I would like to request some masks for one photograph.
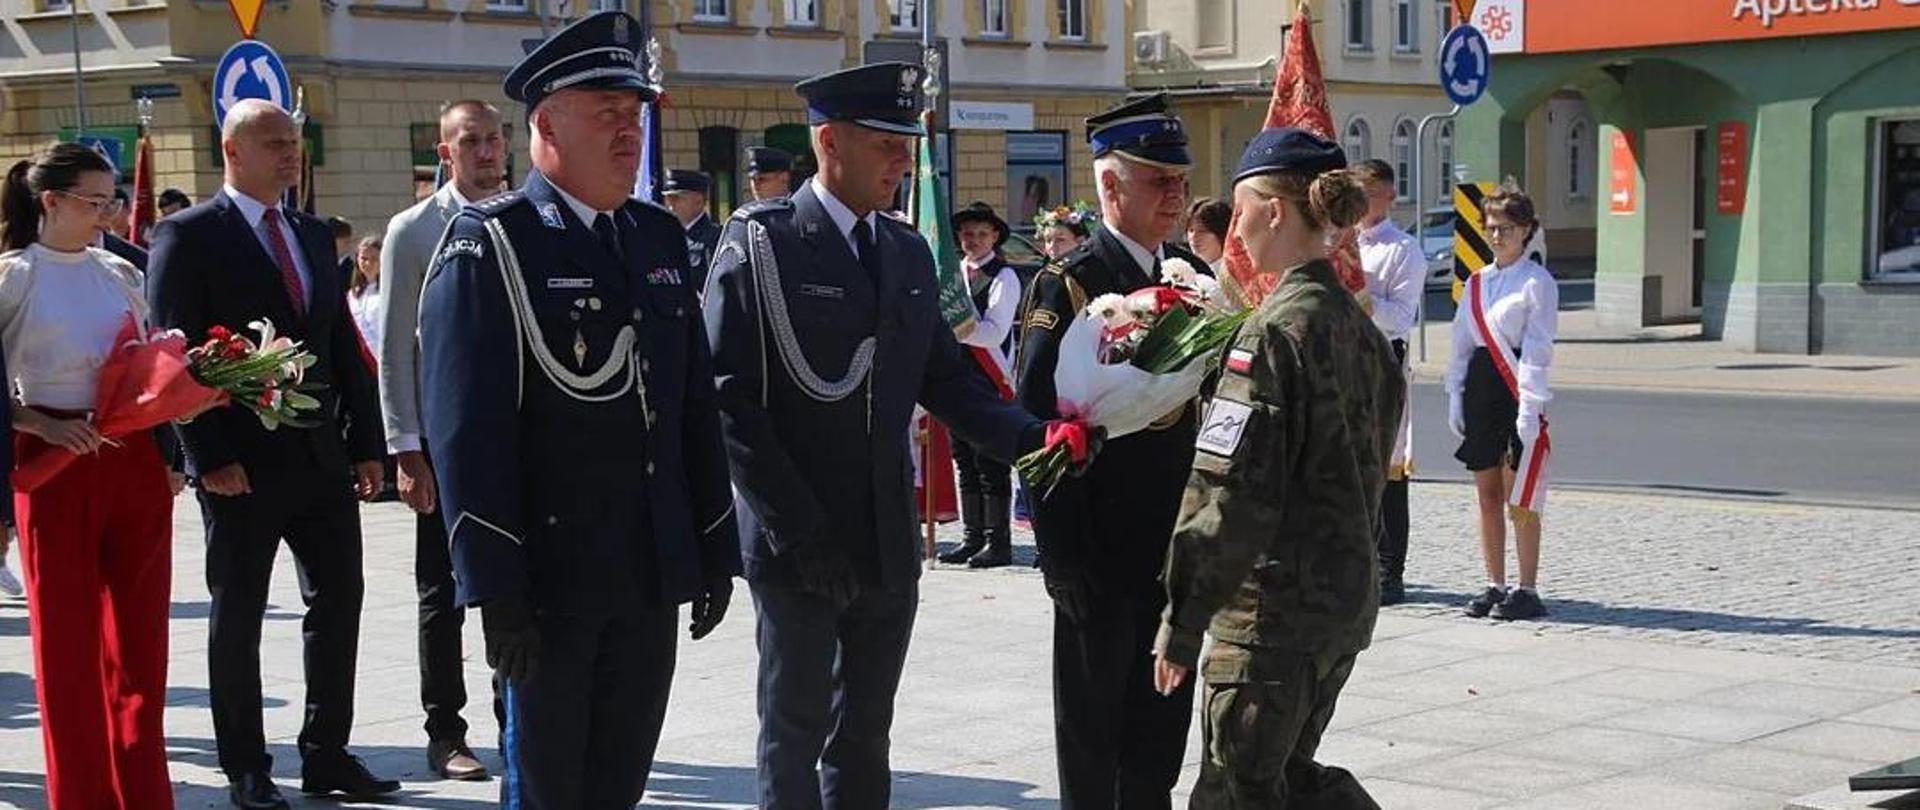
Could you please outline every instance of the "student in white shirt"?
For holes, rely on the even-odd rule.
[[[1461,300],[1452,324],[1452,357],[1446,374],[1450,428],[1463,440],[1455,456],[1473,472],[1478,498],[1480,536],[1488,587],[1465,606],[1469,616],[1511,620],[1535,618],[1547,612],[1535,591],[1542,530],[1538,513],[1514,509],[1515,548],[1519,571],[1518,587],[1510,591],[1506,587],[1505,548],[1507,505],[1526,443],[1536,441],[1543,429],[1543,410],[1552,397],[1549,385],[1558,310],[1557,282],[1544,268],[1523,254],[1532,234],[1540,227],[1532,200],[1510,180],[1483,201],[1487,237],[1495,256],[1495,264],[1482,270],[1479,285],[1488,329],[1511,349],[1517,361],[1511,370],[1519,393],[1517,401],[1493,354],[1482,340],[1470,300]]]
[[[1224,267],[1227,232],[1231,224],[1232,207],[1229,202],[1212,198],[1200,198],[1189,206],[1185,232],[1188,244],[1195,254],[1203,259],[1216,277],[1220,275]]]
[[[350,312],[364,342],[370,351],[381,345],[381,330],[383,318],[381,272],[381,255],[383,247],[383,236],[376,234],[361,238],[352,256],[353,268],[348,289],[348,301]]]
[[[977,315],[974,329],[961,340],[996,387],[1010,398],[1012,342],[1023,288],[1017,274],[998,252],[1009,236],[1009,226],[984,202],[976,202],[953,214],[953,224],[963,253],[962,267]],[[959,477],[958,487],[964,532],[964,544],[938,557],[945,564],[965,563],[972,568],[995,568],[1011,564],[1011,466],[994,460],[973,445],[956,437],[951,449]]]
[[[1396,199],[1396,177],[1392,166],[1383,160],[1373,159],[1360,162],[1353,171],[1364,187],[1369,209],[1359,224],[1357,242],[1366,285],[1363,297],[1370,302],[1371,319],[1391,344],[1405,380],[1408,336],[1417,321],[1423,293],[1425,263],[1416,240],[1393,222],[1390,215]],[[1411,397],[1406,397],[1388,468],[1388,479],[1381,509],[1382,517],[1378,545],[1381,605],[1393,605],[1405,600],[1403,576],[1409,536],[1408,480],[1411,473]]]

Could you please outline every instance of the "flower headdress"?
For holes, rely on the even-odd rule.
[[[1087,232],[1098,219],[1098,214],[1085,200],[1075,201],[1071,207],[1063,205],[1039,213],[1033,219],[1036,229],[1041,231],[1054,226],[1064,226],[1081,233]]]

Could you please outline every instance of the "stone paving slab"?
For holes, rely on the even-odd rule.
[[[1375,646],[1363,654],[1321,754],[1355,771],[1387,809],[1621,807],[1773,809],[1873,765],[1920,753],[1920,655],[1914,650],[1920,595],[1886,583],[1910,582],[1920,570],[1908,514],[1587,493],[1560,494],[1549,517],[1544,589],[1554,614],[1549,621],[1514,626],[1463,618],[1454,606],[1480,580],[1466,488],[1423,484],[1414,489],[1413,579],[1419,601],[1383,612]],[[1052,745],[1049,655],[1050,611],[1035,570],[1013,568],[987,572],[942,569],[927,574],[895,730],[896,808],[1047,808],[1059,804]],[[403,778],[407,792],[392,805],[462,810],[494,806],[498,785],[432,781],[424,768],[414,653],[411,517],[395,505],[366,508],[367,587],[354,747],[376,770]],[[711,639],[684,643],[648,808],[740,808],[754,805],[754,654],[750,604],[743,589],[728,620]],[[197,507],[184,499],[178,504],[168,739],[179,807],[224,807],[223,779],[215,771],[205,663],[206,605]],[[42,765],[24,610],[11,602],[0,612],[0,807],[41,807]],[[283,786],[298,786],[294,744],[302,697],[298,599],[290,557],[281,556],[262,642],[270,745]],[[477,620],[468,624],[471,739],[485,761],[497,767]],[[1177,799],[1183,803],[1201,761],[1197,721]],[[1859,589],[1874,599],[1827,598]],[[293,796],[296,807],[335,807]]]

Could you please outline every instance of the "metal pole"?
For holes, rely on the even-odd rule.
[[[1413,154],[1414,234],[1423,254],[1425,230],[1424,182],[1425,174],[1423,157],[1426,131],[1431,124],[1439,120],[1454,120],[1462,109],[1456,103],[1448,113],[1427,115],[1417,125]],[[1427,361],[1427,341],[1426,337],[1427,315],[1425,304],[1427,295],[1425,274],[1423,274],[1418,311],[1419,324],[1418,345],[1418,361],[1423,364]]]
[[[77,0],[69,0],[71,38],[73,47],[73,64],[76,106],[76,139],[85,133],[86,128],[85,99],[79,30],[79,13]]]

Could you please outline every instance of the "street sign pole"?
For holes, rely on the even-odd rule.
[[[1420,244],[1423,260],[1431,260],[1425,255],[1424,238],[1426,234],[1424,196],[1424,180],[1427,175],[1423,165],[1424,147],[1429,126],[1440,120],[1452,121],[1458,116],[1462,106],[1455,104],[1449,112],[1428,115],[1417,124],[1413,161],[1413,185],[1416,244]],[[1419,325],[1418,342],[1418,361],[1423,364],[1427,361],[1427,340],[1426,279],[1424,269],[1418,312]],[[1440,185],[1443,190],[1446,186],[1446,178],[1442,178]]]
[[[1492,62],[1490,49],[1484,35],[1462,18],[1462,23],[1451,30],[1443,40],[1437,56],[1439,83],[1444,94],[1454,105],[1448,113],[1429,115],[1417,126],[1414,151],[1416,217],[1425,218],[1422,203],[1424,172],[1419,167],[1427,128],[1435,121],[1455,119],[1463,108],[1477,102],[1490,87]],[[1423,271],[1418,343],[1418,356],[1421,364],[1427,361],[1425,294],[1425,275]],[[1424,238],[1424,225],[1415,229]]]

